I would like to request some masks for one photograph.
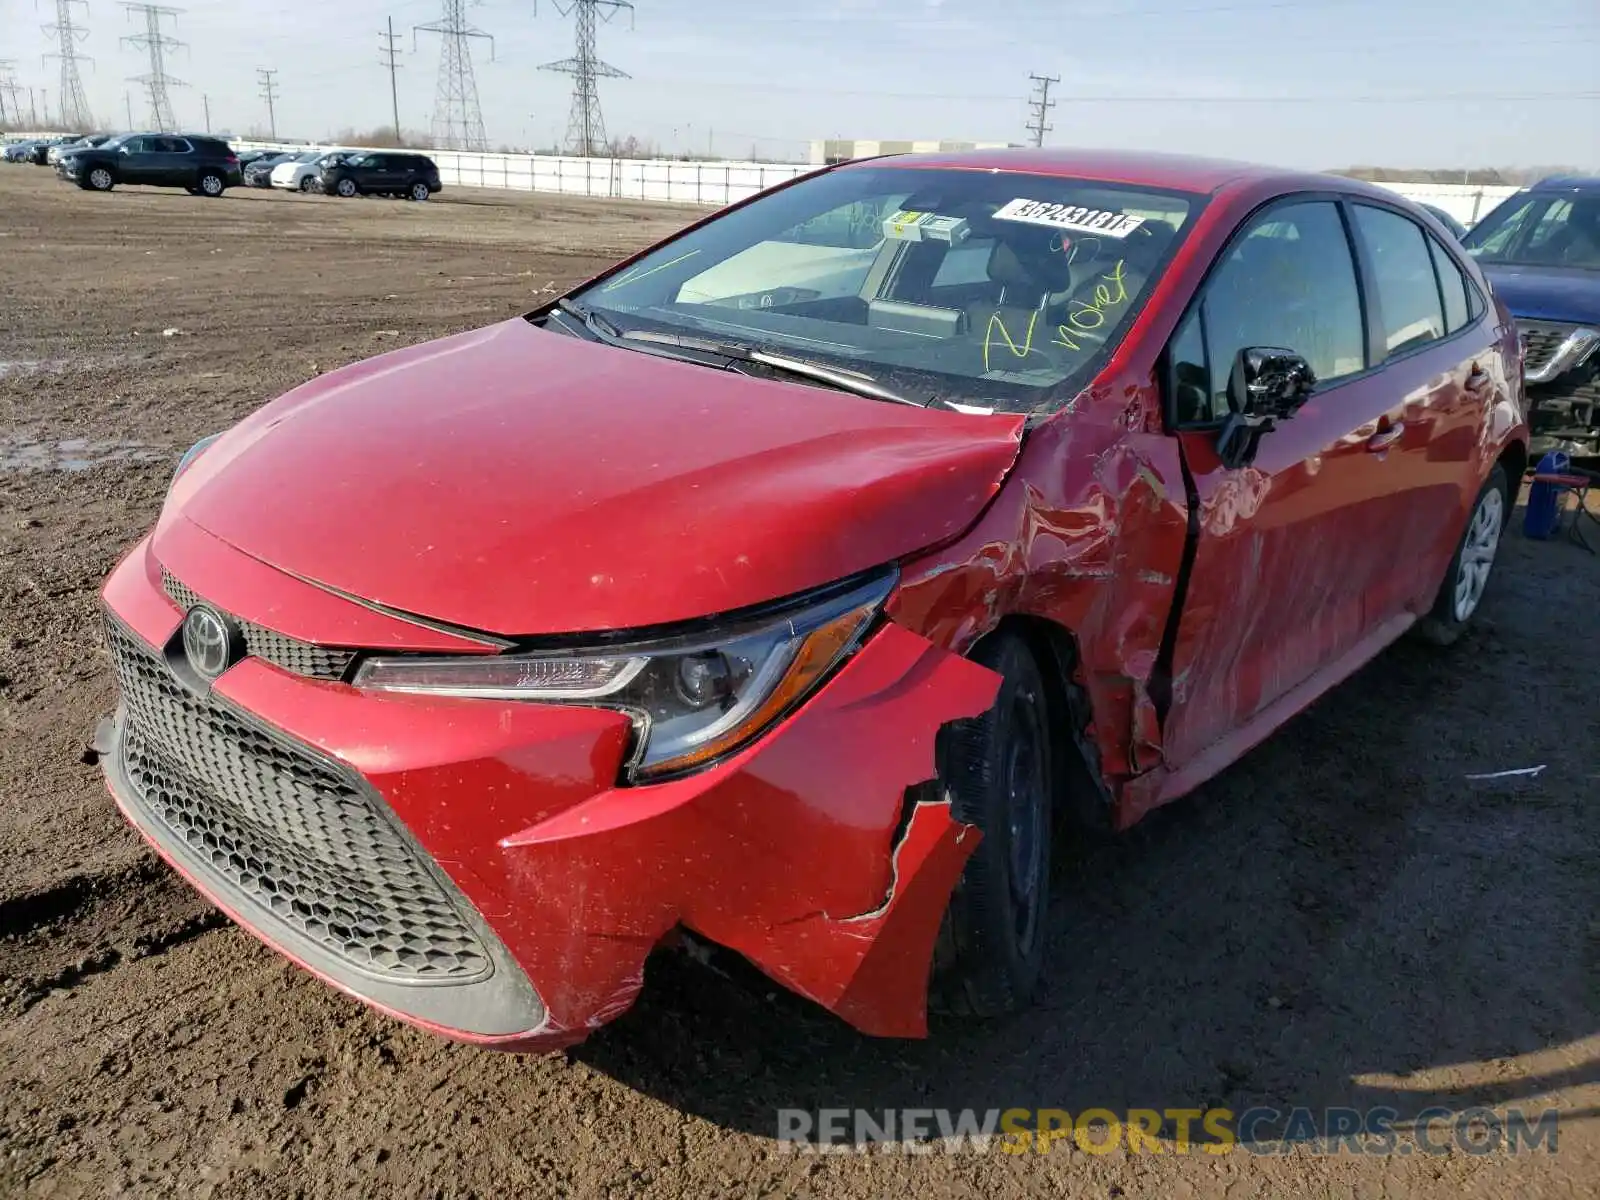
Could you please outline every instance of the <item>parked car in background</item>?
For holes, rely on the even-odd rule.
[[[422,154],[394,151],[374,151],[349,154],[320,166],[319,185],[322,192],[347,198],[369,194],[402,196],[415,201],[423,201],[442,190],[439,171],[433,160]]]
[[[243,166],[243,181],[245,186],[255,188],[271,188],[271,173],[278,165],[299,158],[298,153],[283,151],[265,152],[257,156]]]
[[[106,134],[99,134],[79,138],[50,147],[47,153],[47,164],[52,166],[57,165],[61,156],[68,151],[75,149],[86,149],[96,147],[109,140],[112,135]]]
[[[33,149],[37,141],[29,138],[8,144],[4,147],[3,154],[4,161],[10,163],[26,163],[30,161]]]
[[[1429,213],[1443,225],[1459,240],[1464,237],[1468,228],[1446,210],[1436,205],[1423,202],[1419,202],[1419,206]]]
[[[312,150],[280,163],[272,171],[270,177],[271,187],[308,192],[316,190],[320,183],[321,171],[327,166],[337,162],[350,152],[339,150]]]
[[[191,193],[215,198],[242,181],[236,155],[226,141],[215,137],[190,134],[140,133],[113,138],[98,147],[73,150],[62,157],[57,169],[61,177],[87,190],[108,191],[120,184],[186,188]]]
[[[1516,320],[1524,350],[1524,373],[1536,456],[1554,448],[1590,458],[1600,457],[1600,177],[1552,176],[1506,199],[1473,227],[1463,242]]]
[[[338,988],[431,1031],[501,1049],[546,1050],[580,1040],[631,1007],[653,948],[682,934],[725,946],[870,1035],[924,1036],[928,1000],[968,1017],[1027,1005],[1052,947],[1051,855],[1069,820],[1120,830],[1205,782],[1409,630],[1451,643],[1477,614],[1527,455],[1516,332],[1476,264],[1413,205],[1382,187],[1321,174],[1146,154],[1025,149],[846,162],[731,205],[528,314],[321,374],[183,455],[152,533],[120,560],[101,593],[121,701],[92,742],[128,821],[226,914]]]
[[[45,139],[35,142],[30,148],[28,160],[32,165],[43,166],[48,165],[49,153],[54,148],[75,140],[75,137],[60,137],[51,139]]]
[[[257,149],[242,150],[238,152],[239,157],[242,168],[247,168],[254,163],[268,157],[277,157],[292,153],[280,150],[256,148]]]

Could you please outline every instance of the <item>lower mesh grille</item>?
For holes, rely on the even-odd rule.
[[[355,657],[355,651],[328,648],[301,641],[249,622],[239,621],[247,654],[269,662],[295,674],[315,678],[341,680]],[[162,575],[163,590],[180,608],[187,610],[205,601],[195,592],[163,568]]]
[[[211,871],[227,893],[242,896],[362,972],[395,983],[470,983],[493,973],[490,955],[440,881],[374,799],[344,771],[263,730],[216,701],[197,698],[178,685],[162,659],[114,620],[107,620],[107,637],[122,690],[126,719],[122,744],[123,768],[146,808]]]
[[[1517,326],[1525,348],[1525,371],[1535,372],[1547,364],[1576,326],[1561,323],[1525,320],[1518,320]]]

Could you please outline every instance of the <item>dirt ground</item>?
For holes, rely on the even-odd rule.
[[[125,828],[80,749],[114,694],[96,623],[97,584],[154,516],[180,451],[314,373],[392,347],[505,318],[692,216],[687,209],[468,192],[423,205],[236,192],[217,202],[148,189],[82,194],[35,167],[0,168],[0,1194],[39,1196],[974,1196],[1193,1197],[1594,1196],[1600,1188],[1600,767],[1594,685],[1600,674],[1600,560],[1571,545],[1508,538],[1480,632],[1450,653],[1399,645],[1224,776],[1122,838],[1071,846],[1059,865],[1060,930],[1041,1006],[1018,1019],[985,1027],[941,1026],[927,1043],[872,1042],[741,969],[722,973],[677,956],[655,960],[635,1011],[567,1055],[516,1058],[453,1046],[372,1014],[310,979],[219,918]],[[1252,1107],[1392,1106],[1404,1122],[1431,1105],[1562,1110],[1555,1153],[1209,1154],[1090,1154],[1063,1142],[1051,1154],[792,1155],[777,1144],[777,1108]],[[1475,783],[1467,775],[1541,765],[1538,777]]]

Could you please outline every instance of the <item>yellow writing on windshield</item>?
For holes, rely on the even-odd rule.
[[[995,345],[995,336],[997,332],[1001,341],[1016,358],[1024,358],[1032,352],[1032,344],[1038,316],[1037,310],[1030,315],[1023,343],[1020,347],[1012,337],[998,311],[990,315],[986,329],[983,349],[984,355],[984,368],[986,372],[990,370],[991,351]]]
[[[1128,293],[1124,276],[1125,262],[1120,259],[1110,272],[1101,276],[1088,299],[1076,299],[1070,302],[1067,323],[1058,326],[1053,342],[1072,350],[1081,349],[1073,335],[1092,333],[1106,325],[1108,309],[1127,300]]]

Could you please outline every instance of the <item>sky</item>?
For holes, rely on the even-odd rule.
[[[785,5],[759,0],[640,0],[600,28],[599,55],[630,78],[601,81],[607,133],[651,141],[666,151],[802,159],[812,138],[1026,140],[1032,74],[1056,76],[1046,144],[1176,150],[1314,168],[1366,165],[1410,167],[1573,165],[1600,170],[1600,4],[1593,0],[1085,0],[827,0]],[[440,59],[440,38],[411,28],[440,19],[444,0],[277,0],[266,6],[229,0],[181,0],[166,32],[188,44],[169,55],[168,71],[190,84],[171,93],[180,125],[202,130],[207,99],[214,130],[239,134],[268,125],[255,71],[275,69],[279,136],[313,140],[391,123],[389,75],[380,62],[380,32],[390,17],[400,34],[400,118],[407,129],[430,128]],[[549,146],[565,137],[572,79],[537,67],[573,54],[574,25],[554,0],[485,0],[468,7],[469,21],[495,39],[473,41],[474,70],[490,145]],[[145,52],[119,42],[141,28],[114,0],[75,0],[75,20],[85,29],[83,78],[92,108],[106,127],[124,128],[130,92],[135,125],[146,125],[148,103],[132,77],[149,69]],[[23,88],[45,89],[55,111],[60,67],[42,58],[55,47],[39,26],[53,18],[56,0],[0,0],[0,53]]]

